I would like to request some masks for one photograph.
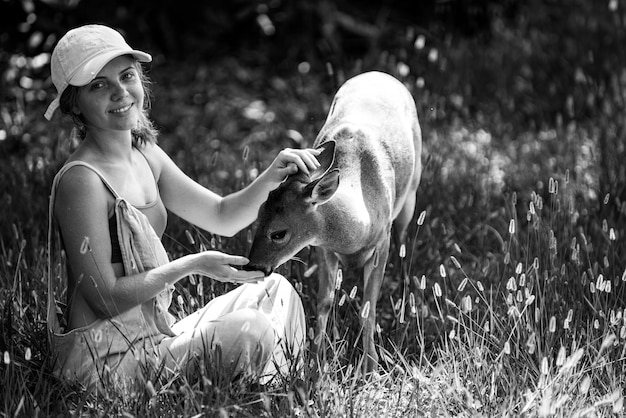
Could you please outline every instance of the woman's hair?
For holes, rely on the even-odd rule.
[[[144,94],[144,102],[143,107],[140,112],[137,127],[131,130],[134,146],[142,146],[148,143],[157,143],[158,132],[153,123],[148,116],[148,111],[151,106],[151,96],[150,81],[144,72],[141,63],[134,59],[134,65],[138,73],[142,86]],[[74,113],[73,109],[77,104],[80,87],[69,85],[64,91],[60,98],[60,109],[63,114],[69,116],[75,126],[73,134],[80,140],[84,139],[86,135],[86,123],[82,115]]]

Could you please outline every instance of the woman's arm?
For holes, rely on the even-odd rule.
[[[319,167],[319,163],[315,157],[320,153],[316,150],[310,149],[301,150],[287,149],[281,151],[270,166],[247,187],[237,192],[221,197],[195,182],[182,172],[162,149],[157,146],[149,146],[151,149],[149,153],[155,159],[160,170],[158,174],[160,194],[166,207],[172,212],[191,223],[213,233],[225,236],[232,236],[250,224],[257,218],[259,209],[263,202],[267,199],[269,192],[276,188],[289,175],[301,170],[307,173]]]
[[[55,205],[55,215],[61,231],[68,260],[77,291],[97,317],[104,318],[113,316],[153,298],[167,286],[190,274],[205,275],[221,281],[244,282],[252,282],[260,280],[264,274],[257,272],[248,272],[234,269],[231,265],[245,265],[248,261],[245,257],[233,256],[214,251],[203,252],[182,257],[150,271],[130,276],[116,277],[111,260],[111,245],[108,223],[108,214],[111,203],[111,196],[97,175],[90,170],[83,167],[75,167],[67,172],[62,179],[57,190]]]

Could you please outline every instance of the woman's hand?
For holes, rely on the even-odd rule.
[[[286,177],[299,171],[302,171],[307,174],[316,169],[321,165],[315,157],[321,153],[321,150],[313,149],[296,149],[286,148],[281,151],[274,160],[268,169],[267,173],[269,180],[280,184]]]
[[[264,279],[264,273],[260,271],[246,271],[237,269],[232,266],[242,266],[248,264],[249,260],[245,257],[227,254],[217,251],[206,251],[191,255],[194,263],[194,273],[210,277],[221,282],[232,283],[255,283]]]

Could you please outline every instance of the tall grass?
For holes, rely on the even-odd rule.
[[[218,416],[404,416],[426,414],[437,416],[604,416],[622,413],[626,327],[624,315],[624,275],[613,246],[618,233],[607,224],[599,242],[594,243],[584,228],[572,221],[578,209],[570,207],[572,190],[566,177],[559,181],[550,178],[546,202],[535,192],[529,201],[520,201],[513,194],[503,214],[525,214],[497,220],[508,228],[500,231],[502,250],[492,256],[498,260],[498,277],[476,270],[481,261],[469,258],[472,272],[464,268],[465,253],[457,244],[436,268],[434,274],[425,274],[421,235],[434,230],[436,220],[426,211],[416,214],[414,230],[404,262],[411,260],[410,274],[413,279],[401,291],[391,291],[389,307],[381,309],[390,328],[380,327],[381,368],[379,377],[364,381],[359,374],[358,317],[361,304],[349,283],[337,290],[335,311],[329,328],[336,338],[331,338],[328,361],[316,383],[309,381],[312,371],[307,367],[304,378],[295,372],[263,387],[249,380],[230,384],[210,375],[191,383],[181,375],[162,384],[149,384],[129,394],[113,390],[101,397],[90,397],[50,376],[50,356],[45,341],[45,254],[41,246],[32,246],[14,224],[12,236],[1,239],[2,304],[2,413],[6,416],[42,416],[85,413],[101,415],[134,416],[195,415]],[[198,292],[198,281],[191,280],[178,288],[184,301],[177,308],[190,311],[203,302],[202,298],[227,290],[216,284]],[[225,241],[195,232],[188,234],[187,251],[211,247],[227,250]],[[299,264],[285,271],[303,292],[309,292],[314,276]],[[434,343],[427,346],[424,342],[433,336],[433,328],[428,329],[429,320],[439,332]],[[431,317],[425,317],[420,301],[429,302]],[[243,233],[236,245],[246,246],[248,234]],[[429,175],[437,176],[437,167],[431,164]],[[597,251],[607,253],[599,264]],[[388,283],[398,282],[397,278],[387,277]]]
[[[96,398],[53,377],[45,330],[46,295],[44,218],[48,180],[61,157],[39,167],[26,159],[9,160],[6,171],[25,174],[1,177],[0,183],[11,197],[34,205],[27,211],[13,213],[0,238],[0,416],[96,415],[101,416],[331,416],[462,416],[623,416],[623,401],[626,316],[624,309],[624,226],[619,217],[604,216],[612,196],[594,198],[593,160],[580,161],[549,151],[559,141],[572,145],[586,134],[581,131],[566,134],[520,133],[516,139],[520,149],[515,162],[510,143],[495,141],[486,130],[456,126],[429,126],[427,104],[419,101],[425,135],[425,165],[416,214],[403,249],[393,247],[378,308],[379,328],[376,335],[381,360],[379,374],[366,380],[359,374],[361,293],[359,283],[346,279],[336,291],[328,331],[327,363],[319,372],[305,355],[305,367],[264,385],[247,379],[231,383],[208,370],[196,381],[187,380],[184,375],[158,380],[158,370],[146,369],[151,382],[124,393],[113,388]],[[218,79],[197,94],[224,94],[230,107],[185,108],[185,120],[155,108],[155,119],[163,123],[161,144],[191,176],[222,194],[237,190],[252,180],[281,147],[310,145],[324,114],[323,104],[296,119],[286,113],[304,109],[296,95],[279,91],[260,104],[252,92],[224,92]],[[164,241],[172,257],[209,248],[245,255],[251,241],[251,227],[227,241],[172,219]],[[281,268],[302,295],[309,322],[313,326],[316,283],[315,252],[311,250]],[[229,289],[228,285],[191,278],[178,283],[173,309],[181,315],[194,310],[214,296]],[[293,83],[310,98],[319,92],[319,86],[302,80]],[[168,102],[167,92],[176,90],[166,85],[156,94],[162,104]]]

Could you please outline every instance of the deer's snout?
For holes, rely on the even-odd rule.
[[[263,266],[256,264],[249,263],[249,264],[243,266],[242,269],[248,271],[262,271],[266,277],[272,274],[274,269],[272,267],[268,266]]]

